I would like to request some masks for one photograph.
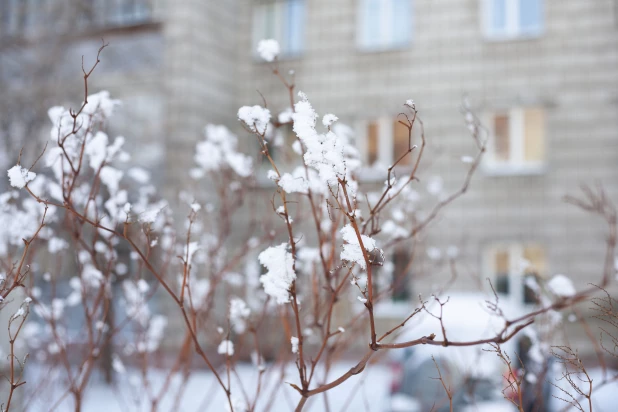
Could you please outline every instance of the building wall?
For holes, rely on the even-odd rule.
[[[579,184],[600,181],[613,199],[617,196],[618,124],[618,28],[612,2],[546,1],[545,32],[538,38],[528,40],[490,41],[484,38],[480,22],[480,1],[413,1],[414,23],[412,44],[405,49],[372,53],[360,51],[356,48],[357,2],[352,0],[330,1],[307,1],[305,51],[301,57],[282,61],[284,69],[294,68],[298,88],[306,92],[319,114],[334,112],[346,123],[386,115],[397,115],[406,99],[413,97],[424,121],[429,145],[442,154],[433,156],[431,167],[421,172],[419,187],[432,175],[443,176],[447,191],[455,190],[463,179],[467,167],[458,160],[463,155],[473,155],[474,148],[460,113],[462,95],[468,95],[478,111],[527,103],[543,106],[547,117],[547,169],[543,174],[528,176],[492,176],[480,173],[475,176],[472,188],[463,198],[452,205],[433,228],[429,241],[439,246],[459,242],[465,237],[468,263],[480,267],[480,248],[493,241],[540,241],[546,245],[551,273],[562,272],[572,275],[579,287],[599,277],[604,239],[603,227],[589,215],[563,203],[562,198],[566,193],[577,193]],[[274,109],[283,109],[286,104],[286,92],[269,72],[267,64],[243,57],[241,104],[260,103],[253,90],[259,89]],[[242,49],[250,49],[249,31],[243,31]],[[245,25],[250,21],[251,9],[243,8]]]
[[[546,170],[541,174],[498,176],[477,172],[469,191],[449,207],[430,228],[424,242],[444,249],[453,243],[461,249],[459,277],[451,288],[458,290],[478,288],[478,282],[485,283],[482,257],[485,247],[497,242],[540,243],[546,250],[548,274],[565,273],[573,279],[578,289],[600,281],[605,250],[606,228],[599,219],[563,202],[564,194],[580,194],[580,185],[601,183],[612,201],[618,201],[618,15],[612,1],[545,0],[544,34],[536,38],[525,40],[493,41],[485,39],[481,25],[481,0],[413,1],[413,35],[411,45],[400,50],[377,52],[361,52],[357,47],[358,2],[354,0],[315,0],[306,2],[305,47],[301,56],[281,61],[282,73],[294,68],[297,89],[305,91],[319,114],[334,113],[344,122],[353,125],[382,116],[396,116],[406,99],[413,98],[425,125],[429,152],[416,184],[419,192],[424,193],[427,180],[434,175],[442,176],[447,194],[459,188],[469,167],[460,161],[461,156],[474,154],[475,147],[467,131],[460,110],[463,95],[468,95],[478,114],[494,109],[522,105],[536,105],[544,108],[546,115]],[[242,32],[240,69],[242,82],[239,104],[260,104],[261,98],[254,93],[255,88],[263,93],[272,111],[278,112],[288,105],[286,91],[270,72],[268,64],[249,57],[252,41],[248,30]],[[444,266],[433,274],[429,265],[429,273],[412,283],[413,293],[429,294],[451,274]],[[243,26],[251,23],[252,2],[246,1],[242,10]],[[427,204],[438,202],[429,195]]]

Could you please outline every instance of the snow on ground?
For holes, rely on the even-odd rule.
[[[369,411],[382,412],[388,392],[390,380],[389,368],[381,365],[371,365],[363,372],[328,392],[327,397],[331,411]],[[105,385],[99,375],[93,375],[90,386],[86,392],[82,411],[87,412],[135,412],[150,411],[150,406],[146,399],[138,370],[127,368],[127,372],[112,386]],[[174,397],[181,382],[179,374],[172,381],[170,395],[164,398],[159,409],[163,411],[177,410],[191,412],[226,411],[227,400],[221,388],[217,385],[212,373],[201,371],[193,373],[184,388],[179,409],[173,409]],[[296,383],[299,379],[294,365],[289,365],[282,380],[280,368],[276,367],[267,369],[262,387],[262,395],[255,411],[288,412],[294,409],[299,399],[297,392],[284,382]],[[60,384],[64,375],[63,371],[52,372],[30,365],[31,376],[27,377],[31,388],[40,381],[45,386],[37,389],[36,399],[32,397],[25,410],[29,412],[47,412],[62,395],[66,385]],[[257,370],[252,364],[238,364],[237,371],[249,396],[255,393],[257,381]],[[316,412],[326,410],[323,395],[317,395],[308,401],[304,411]],[[354,364],[350,363],[336,363],[331,370],[329,381],[345,373]],[[149,373],[152,389],[160,388],[165,379],[165,375],[159,371]],[[59,412],[74,411],[72,399],[67,396],[54,411]],[[236,385],[238,381],[232,376],[233,388],[232,393],[243,400],[241,392]],[[265,409],[271,396],[273,400],[271,409]],[[316,377],[323,378],[323,371],[317,370]]]
[[[385,412],[391,376],[389,368],[382,364],[368,366],[365,371],[328,392],[327,396],[330,412],[348,412],[364,411]],[[128,368],[113,386],[106,386],[98,373],[94,374],[85,395],[83,412],[134,412],[151,411],[141,382],[139,370]],[[226,411],[227,400],[211,372],[201,371],[192,374],[181,395],[179,407],[174,409],[174,399],[182,382],[180,374],[172,379],[169,393],[160,404],[160,411],[214,412]],[[297,393],[284,382],[297,383],[298,379],[294,364],[286,367],[283,378],[279,366],[267,367],[262,386],[262,395],[255,411],[287,412],[293,410],[299,399]],[[66,386],[63,382],[64,372],[58,369],[50,372],[30,363],[27,389],[31,391],[36,387],[36,397],[26,397],[30,400],[25,409],[29,412],[48,412],[63,395],[63,391]],[[593,397],[593,411],[598,412],[614,412],[618,401],[618,382],[603,386],[595,391]],[[251,400],[257,385],[257,368],[250,364],[239,364],[236,369]],[[313,412],[326,411],[324,395],[318,395],[310,399],[304,410]],[[162,371],[153,371],[149,373],[151,391],[160,389],[166,376]],[[354,364],[339,362],[334,364],[329,376],[328,382],[344,373]],[[59,412],[70,412],[74,410],[71,398],[67,397],[53,410]],[[564,411],[567,405],[562,401],[552,398],[548,412]],[[589,370],[594,385],[600,383],[604,377],[600,367]],[[232,374],[233,395],[243,400],[237,379]],[[323,370],[317,370],[316,377],[323,378]],[[583,411],[588,411],[587,403],[582,401]],[[553,395],[560,395],[559,390],[554,388]],[[559,386],[564,387],[563,381],[555,381]],[[608,371],[610,377],[617,372]]]

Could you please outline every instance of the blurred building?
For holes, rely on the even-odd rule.
[[[410,272],[411,284],[393,288],[393,304],[382,313],[402,317],[411,310],[407,300],[428,292],[451,275],[446,261],[449,244],[460,250],[454,290],[487,288],[488,277],[499,292],[522,304],[533,303],[525,284],[526,273],[547,277],[562,272],[573,279],[578,289],[601,279],[604,262],[606,229],[599,219],[563,202],[563,195],[578,193],[581,184],[602,184],[611,199],[618,200],[618,3],[614,1],[542,0],[389,0],[297,1],[257,1],[242,11],[241,27],[251,26],[254,30],[240,30],[241,70],[240,104],[260,104],[259,90],[267,99],[272,110],[286,108],[288,98],[277,79],[269,74],[268,65],[249,56],[259,38],[277,38],[283,45],[282,67],[295,70],[296,86],[306,92],[319,114],[334,113],[357,130],[356,143],[367,163],[392,164],[407,146],[407,137],[394,122],[406,99],[413,99],[425,126],[430,152],[420,176],[418,190],[430,205],[460,188],[469,166],[460,160],[477,152],[460,113],[462,98],[467,95],[490,133],[489,150],[467,193],[451,205],[431,228],[423,243],[432,259],[425,258],[418,274]],[[365,176],[382,184],[386,177],[371,170]],[[531,264],[520,276],[522,258]],[[396,267],[401,252],[393,255]]]
[[[486,289],[488,277],[499,292],[522,304],[531,303],[519,268],[523,258],[530,262],[531,271],[543,277],[565,272],[580,288],[601,278],[606,231],[601,222],[562,201],[563,195],[577,193],[580,183],[602,184],[611,198],[618,201],[618,3],[614,0],[583,1],[579,0],[254,0],[201,1],[197,0],[64,0],[5,0],[0,3],[0,80],[2,87],[1,109],[0,141],[7,142],[10,136],[28,137],[28,129],[8,120],[7,112],[39,118],[49,105],[81,99],[80,56],[92,63],[101,38],[109,43],[90,89],[106,89],[125,103],[114,130],[127,136],[135,162],[155,170],[155,177],[173,193],[185,182],[195,145],[206,123],[221,123],[241,132],[235,116],[239,106],[262,103],[261,92],[274,114],[289,106],[287,93],[268,65],[257,58],[255,48],[261,38],[276,38],[282,46],[281,73],[293,70],[296,87],[306,92],[319,114],[333,113],[356,130],[355,142],[367,164],[390,165],[408,144],[395,119],[406,99],[413,99],[424,123],[430,151],[421,171],[418,190],[429,206],[460,187],[469,166],[460,159],[476,153],[459,108],[466,95],[490,132],[489,151],[467,194],[452,204],[436,221],[423,241],[423,265],[407,274],[410,281],[393,288],[392,302],[377,314],[388,318],[405,316],[418,293],[425,294],[452,275],[446,262],[449,245],[457,248],[459,270],[453,289]],[[380,185],[386,176],[371,167],[362,173],[367,184]],[[411,252],[404,247],[393,255],[395,267]],[[41,103],[35,114],[22,109],[31,101]],[[22,96],[32,83],[35,93]]]

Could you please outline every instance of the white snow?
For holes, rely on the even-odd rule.
[[[28,171],[28,169],[24,168],[19,165],[16,165],[11,168],[7,172],[9,179],[10,185],[15,188],[21,189],[36,178],[36,173]]]
[[[287,193],[301,193],[305,194],[308,193],[309,184],[303,176],[297,176],[296,172],[294,176],[288,173],[284,173],[278,181],[278,185]]]
[[[439,248],[431,246],[433,247],[427,247],[427,254],[430,259],[435,261],[441,259],[442,255],[442,251]]]
[[[217,171],[224,167],[232,169],[237,174],[242,177],[247,177],[253,173],[252,158],[237,151],[237,137],[224,126],[211,124],[206,126],[205,131],[205,139],[197,144],[194,159],[197,164],[202,169],[203,173],[192,173],[193,178],[201,178],[206,172]]]
[[[325,127],[329,127],[333,125],[338,119],[338,117],[333,114],[327,114],[323,116],[322,122]]]
[[[271,62],[275,60],[280,53],[280,46],[277,40],[271,39],[263,39],[258,42],[257,51],[261,58],[267,62]]]
[[[442,192],[443,188],[443,179],[439,176],[433,176],[428,180],[427,187],[427,192],[431,194],[436,196],[440,194]]]
[[[330,130],[325,134],[318,134],[315,128],[317,115],[304,93],[298,92],[301,100],[295,104],[295,112],[293,116],[293,129],[306,149],[304,156],[305,164],[317,170],[320,178],[325,184],[336,185],[339,179],[345,178],[360,165],[355,158],[358,153],[347,145],[347,137],[340,137],[334,131]]]
[[[340,256],[341,260],[355,263],[359,265],[362,269],[366,269],[366,263],[356,232],[351,224],[348,224],[340,230],[344,243]],[[376,249],[376,241],[366,235],[361,235],[362,242],[365,249],[370,252]]]
[[[133,167],[127,171],[127,175],[137,182],[143,184],[147,184],[150,180],[150,172],[142,168],[138,167]]]
[[[55,254],[62,250],[66,249],[69,246],[67,241],[61,238],[55,237],[53,237],[49,239],[48,244],[48,249],[51,254]]]
[[[238,119],[245,123],[248,128],[252,131],[260,134],[264,134],[271,119],[271,115],[269,110],[258,105],[252,106],[245,106],[241,107],[238,111]]]
[[[283,124],[292,122],[292,117],[293,113],[292,109],[288,107],[283,111],[279,113],[278,118],[279,123]]]
[[[260,281],[264,288],[265,293],[275,299],[276,303],[281,304],[287,303],[290,299],[289,290],[293,281],[297,278],[293,268],[293,258],[291,253],[287,251],[288,243],[283,243],[278,246],[269,247],[258,255],[259,262],[268,269],[268,272],[260,277]]]
[[[301,396],[288,385],[281,385],[281,381],[298,383],[298,372],[294,364],[289,362],[283,370],[276,365],[265,362],[256,356],[256,365],[249,363],[240,363],[235,366],[236,373],[232,374],[232,399],[243,399],[240,383],[249,391],[248,395],[253,398],[259,375],[263,370],[261,395],[255,408],[256,412],[265,410],[271,393],[276,394],[277,400],[270,407],[270,412],[289,412],[295,408]],[[84,392],[82,410],[92,412],[124,411],[131,412],[147,412],[151,410],[146,391],[143,387],[141,371],[126,364],[126,372],[118,377],[114,385],[105,385],[99,370],[95,369],[90,384]],[[388,395],[388,385],[391,379],[391,370],[382,364],[370,365],[361,373],[329,391],[328,401],[332,411],[364,411],[366,402],[372,411],[381,411]],[[163,411],[173,410],[211,412],[219,412],[228,408],[226,394],[216,384],[214,374],[200,370],[192,373],[190,379],[184,385],[179,373],[172,378],[169,391],[162,398],[158,408]],[[62,368],[50,368],[30,361],[24,379],[29,383],[22,388],[32,390],[25,393],[26,399],[30,400],[28,412],[49,411],[49,405],[58,401],[63,392],[65,372]],[[147,379],[154,393],[158,393],[166,379],[167,371],[153,368],[148,371]],[[331,365],[327,380],[331,381],[346,372],[354,365],[350,362],[336,362]],[[310,397],[303,411],[316,412],[325,410],[323,396]],[[57,405],[56,412],[69,412],[75,410],[71,396],[67,396]],[[179,405],[175,405],[174,399],[179,388],[183,390]],[[318,366],[315,374],[321,378],[324,374],[324,369]],[[233,412],[245,412],[242,408]],[[350,396],[354,391],[356,396]]]
[[[223,340],[219,345],[217,351],[220,354],[228,356],[233,356],[234,352],[234,343],[229,340]]]
[[[291,349],[294,354],[298,353],[299,347],[299,341],[298,337],[296,337],[292,336],[291,339],[290,338],[292,348]]]
[[[571,280],[563,274],[558,274],[553,276],[547,284],[547,286],[551,292],[560,297],[570,297],[576,294],[575,288]]]
[[[244,332],[246,327],[246,319],[250,316],[251,312],[245,301],[237,297],[233,297],[230,301],[230,322],[234,328],[235,332],[240,334]]]

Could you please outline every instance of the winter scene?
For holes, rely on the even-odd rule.
[[[569,412],[618,412],[618,0],[0,0],[0,412]]]

